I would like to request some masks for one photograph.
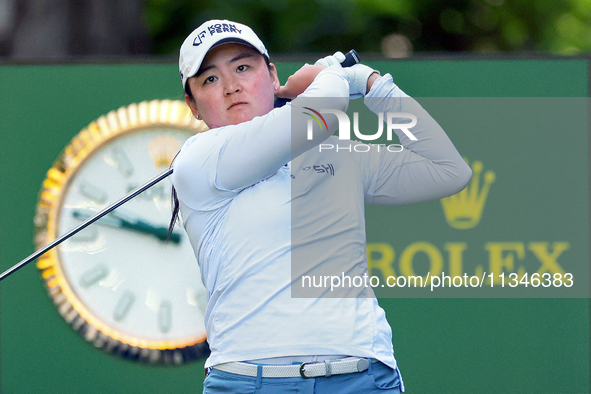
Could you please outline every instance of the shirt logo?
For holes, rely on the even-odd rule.
[[[309,166],[303,168],[303,171],[308,171],[312,170],[316,173],[321,174],[325,174],[333,176],[335,175],[335,170],[333,165],[329,163],[330,164],[325,164]]]

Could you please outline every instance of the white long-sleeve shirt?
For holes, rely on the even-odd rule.
[[[417,126],[411,130],[419,141],[411,141],[402,132],[398,135],[405,150],[395,153],[384,149],[361,153],[344,149],[319,152],[318,143],[354,146],[357,142],[328,137],[336,130],[336,118],[327,115],[328,129],[308,141],[305,130],[292,130],[292,117],[300,116],[297,101],[245,123],[211,130],[194,136],[186,142],[174,163],[173,182],[181,204],[181,216],[200,265],[204,284],[208,291],[209,299],[205,320],[211,354],[206,363],[206,367],[228,362],[288,356],[343,355],[375,358],[396,369],[390,327],[370,288],[354,287],[332,295],[329,288],[308,290],[301,287],[301,275],[327,274],[354,276],[367,274],[364,204],[403,204],[440,198],[460,191],[470,179],[471,171],[439,125],[412,99],[407,96],[385,75],[376,81],[365,100],[372,111],[408,112],[417,115]],[[347,108],[348,84],[346,73],[334,65],[320,73],[302,96],[342,98],[329,100],[325,103],[344,112]]]

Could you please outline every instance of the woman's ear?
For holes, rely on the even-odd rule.
[[[196,119],[201,120],[201,119],[198,113],[198,109],[195,100],[191,99],[189,95],[185,94],[185,100],[193,115]]]
[[[280,84],[280,80],[279,82],[277,71],[275,65],[272,63],[270,63],[269,65],[270,69],[271,67],[270,72],[275,90],[278,90],[281,85]]]

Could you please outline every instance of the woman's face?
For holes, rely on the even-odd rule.
[[[231,43],[221,45],[210,50],[203,61],[200,69],[196,76],[189,78],[188,83],[193,95],[194,101],[187,96],[185,98],[194,115],[203,120],[211,128],[238,124],[266,114],[274,108],[274,92],[280,85],[275,68],[270,71],[262,55],[254,49],[245,45]]]

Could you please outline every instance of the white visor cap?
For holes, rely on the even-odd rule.
[[[197,73],[205,56],[211,48],[226,43],[239,43],[248,45],[253,47],[268,59],[269,57],[267,50],[262,42],[252,29],[245,25],[227,20],[211,20],[204,23],[190,34],[185,40],[180,48],[179,67],[183,89],[185,89],[186,81]]]

